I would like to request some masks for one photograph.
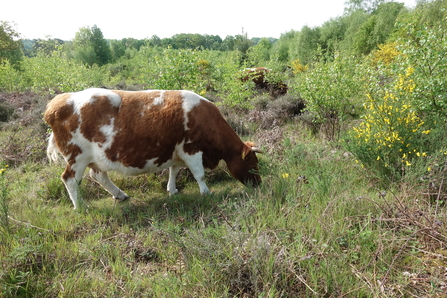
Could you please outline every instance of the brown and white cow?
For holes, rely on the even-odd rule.
[[[167,189],[171,195],[177,192],[175,179],[182,165],[188,167],[196,179],[202,194],[210,192],[204,181],[204,169],[214,169],[223,158],[232,175],[244,184],[258,185],[261,181],[258,171],[258,161],[255,152],[261,152],[250,142],[243,143],[220,113],[217,107],[206,99],[190,91],[114,91],[103,89],[88,89],[80,92],[60,94],[49,102],[43,118],[51,127],[53,131],[50,137],[47,153],[50,160],[56,160],[59,152],[67,163],[62,178],[75,209],[80,206],[77,189],[86,168],[89,167],[91,177],[104,187],[116,199],[122,201],[128,199],[127,195],[110,181],[107,172],[115,170],[125,175],[137,175],[169,168],[169,178]]]

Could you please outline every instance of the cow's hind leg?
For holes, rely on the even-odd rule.
[[[91,178],[98,182],[101,186],[109,192],[113,197],[115,199],[119,201],[124,201],[128,199],[129,198],[127,194],[125,193],[114,184],[110,179],[107,173],[107,172],[102,171],[95,167],[96,166],[89,165],[90,169],[90,174]]]
[[[80,184],[84,172],[86,167],[80,163],[76,163],[72,164],[67,164],[64,172],[61,177],[61,178],[65,185],[69,195],[70,199],[71,199],[75,209],[79,209],[79,208],[83,202],[82,198],[78,198],[78,185]]]

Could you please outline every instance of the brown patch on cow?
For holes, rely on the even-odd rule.
[[[52,100],[50,101],[44,114],[44,119],[55,131],[55,135],[61,136],[62,134],[59,132],[75,132],[79,125],[79,116],[74,114],[74,108],[72,104],[68,104],[67,101],[70,98],[71,94],[62,94],[57,96]]]
[[[74,178],[76,173],[68,163],[65,169],[65,170],[61,176],[62,180],[65,181],[66,181],[71,178]]]
[[[119,107],[113,106],[107,96],[93,96],[92,101],[83,105],[80,111],[81,115],[82,122],[80,128],[81,133],[85,138],[91,142],[102,144],[106,141],[106,137],[103,132],[100,131],[100,128],[106,125],[112,125],[112,119],[114,119],[119,110]]]
[[[154,105],[154,100],[162,94],[158,91],[148,92],[130,92],[114,91],[122,97],[122,104],[119,111],[115,116],[114,128],[116,133],[114,140],[110,148],[105,151],[107,157],[112,161],[120,161],[124,166],[142,168],[146,165],[147,160],[155,159],[155,164],[160,166],[171,158],[176,145],[182,142],[184,138],[184,116],[182,106],[182,97],[180,91],[165,91],[163,94],[163,103]]]
[[[64,156],[67,156],[71,154],[70,159],[74,164],[74,158],[83,152],[79,146],[69,143],[72,137],[71,133],[76,131],[79,126],[79,116],[74,113],[74,108],[72,104],[68,104],[67,101],[72,94],[65,94],[57,95],[54,99],[50,101],[44,114],[44,120],[52,127],[56,144],[59,149]]]
[[[70,98],[71,94],[65,93],[67,94],[62,94],[58,95],[54,98],[48,103],[47,108],[44,114],[44,120],[52,127],[55,121],[62,121],[73,115],[73,110],[74,112],[73,106],[67,104],[67,100]]]
[[[188,129],[185,133],[186,139],[188,143],[184,145],[184,151],[189,154],[194,154],[199,151],[203,151],[203,164],[205,168],[212,169],[216,167],[221,159],[227,160],[228,155],[237,150],[242,150],[242,143],[237,135],[225,120],[216,106],[208,101],[202,100],[200,104],[196,106],[190,111],[188,125]]]
[[[68,160],[67,161],[68,164],[73,164],[75,163],[75,159],[78,155],[82,154],[82,150],[78,145],[74,144],[66,144],[66,146],[62,147],[58,147],[61,151],[61,152],[65,157],[69,156]]]
[[[100,172],[101,172],[101,171],[95,163],[91,163],[87,165],[89,166],[88,167],[92,169],[95,174],[96,172],[96,174]]]
[[[62,175],[62,179],[65,181],[70,178],[74,178],[76,173],[71,166],[76,163],[76,157],[82,153],[82,151],[80,147],[74,144],[70,144],[63,148],[60,148],[63,155],[65,156],[69,156],[67,162],[66,168],[63,174]]]

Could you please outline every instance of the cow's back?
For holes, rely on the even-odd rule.
[[[116,133],[114,140],[110,148],[106,150],[107,157],[113,161],[119,161],[126,166],[129,166],[141,168],[145,166],[147,160],[152,160],[158,166],[160,166],[171,158],[177,144],[180,144],[184,138],[185,122],[184,103],[181,91],[152,91],[132,92],[116,91],[122,97],[122,106],[117,116],[114,120],[114,124]]]
[[[148,160],[152,165],[154,171],[157,167],[164,168],[166,163],[174,158],[175,149],[186,139],[185,130],[189,130],[189,116],[192,109],[207,100],[194,93],[186,91],[112,91],[101,89],[88,89],[81,92],[62,94],[55,97],[49,104],[44,116],[45,121],[52,127],[55,143],[64,156],[72,155],[74,151],[78,154],[90,155],[93,162],[114,170],[114,163],[118,163],[121,172],[125,168],[135,168],[143,170],[148,166]]]

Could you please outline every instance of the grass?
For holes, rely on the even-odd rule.
[[[90,207],[84,212],[75,212],[59,177],[63,170],[62,165],[48,165],[37,153],[7,169],[1,177],[5,183],[0,186],[6,195],[8,228],[2,220],[0,251],[0,297],[422,297],[442,297],[445,293],[446,248],[445,209],[439,196],[435,203],[425,193],[427,189],[414,172],[414,180],[386,185],[379,183],[347,153],[334,144],[316,136],[297,119],[270,130],[268,153],[260,156],[263,184],[257,189],[246,188],[229,176],[223,164],[206,178],[213,194],[201,197],[196,183],[187,169],[177,177],[180,194],[170,197],[166,194],[167,172],[135,177],[123,177],[117,174],[111,175],[112,180],[133,198],[128,202],[117,203],[101,188],[86,176],[80,187],[82,196]],[[39,148],[41,144],[32,140],[33,134],[28,132],[29,142]],[[3,131],[0,137],[7,138],[8,131]],[[37,152],[32,147],[25,152]]]

